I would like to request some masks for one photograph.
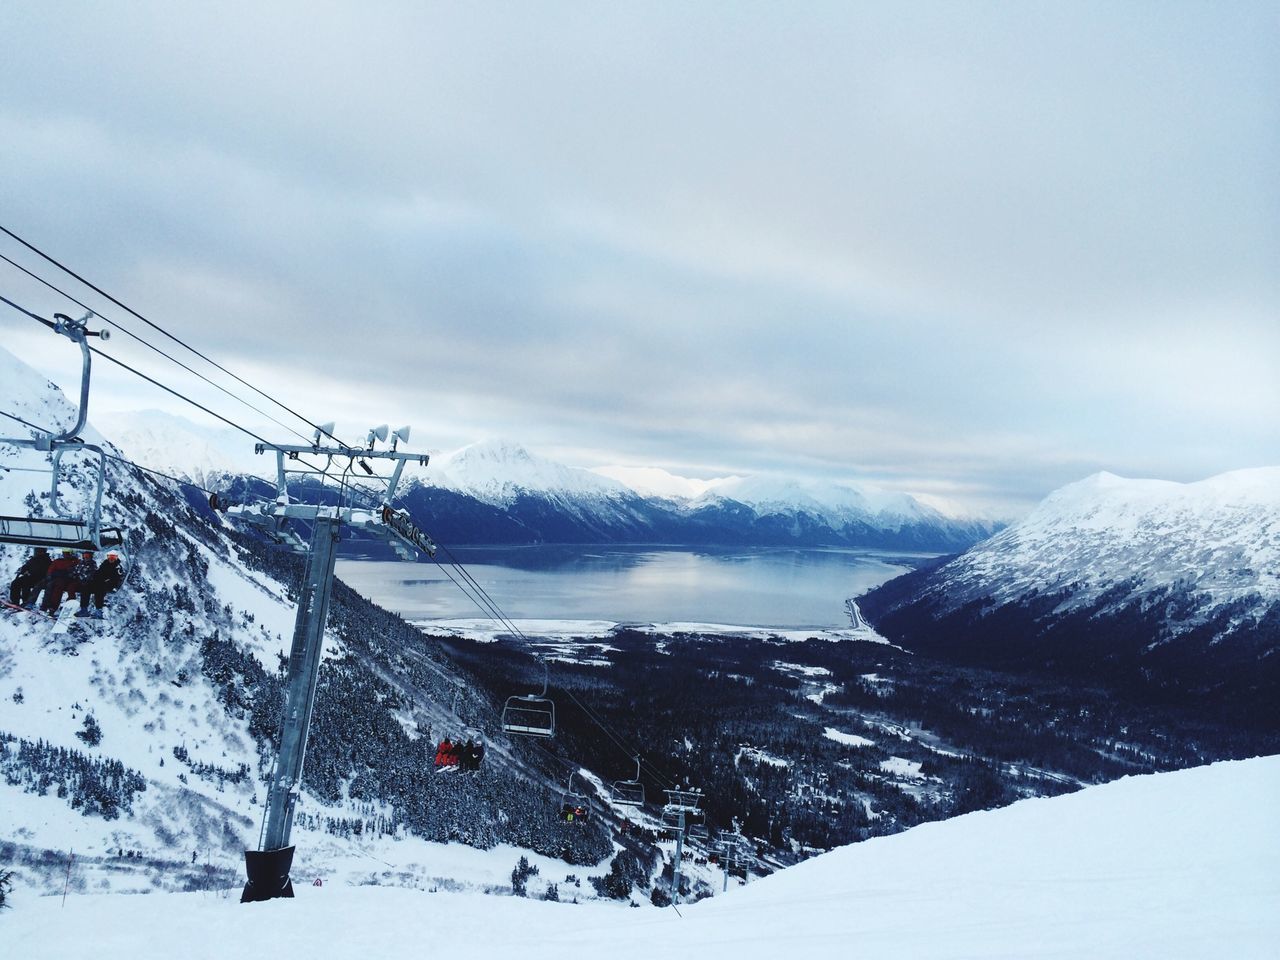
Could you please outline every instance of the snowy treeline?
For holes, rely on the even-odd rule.
[[[0,732],[0,774],[7,784],[22,787],[25,792],[42,795],[52,793],[87,816],[97,815],[111,821],[131,811],[135,794],[147,789],[145,780],[140,773],[113,759],[92,757],[82,752],[49,745],[42,740],[31,741]]]

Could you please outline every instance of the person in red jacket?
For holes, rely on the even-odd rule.
[[[460,765],[461,759],[461,744],[450,742],[445,759],[447,766],[456,767]]]
[[[53,561],[49,566],[45,582],[45,595],[40,609],[51,616],[56,614],[65,594],[75,597],[73,573],[78,561],[74,552],[70,550],[64,550],[59,558]]]
[[[450,757],[453,755],[454,748],[452,743],[447,736],[439,745],[435,758],[435,768],[442,768],[451,765]]]

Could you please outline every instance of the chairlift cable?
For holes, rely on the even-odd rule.
[[[50,434],[54,432],[34,424],[22,418],[10,413],[0,410],[0,415],[7,417],[39,432]]]
[[[143,465],[126,457],[103,451],[104,458],[131,466],[141,471],[172,482],[179,485],[193,488],[207,495],[212,495],[216,492],[210,490],[191,480],[178,477]],[[13,414],[0,410],[0,416],[4,416],[43,433],[52,433],[48,429],[39,426]]]
[[[8,305],[16,310],[52,329],[57,326],[51,321],[28,310],[0,294],[0,301]]]
[[[181,367],[200,379],[241,403],[278,426],[305,441],[310,440],[307,436],[282,422],[246,400],[135,333],[126,327],[104,315],[49,281],[13,260],[1,252],[0,259],[64,297],[71,302],[92,313],[104,322]]]
[[[451,562],[485,599],[496,612],[500,621],[532,649],[534,644],[503,612],[461,562],[457,560],[447,546],[442,544],[440,548],[449,558]],[[564,688],[564,692],[616,745],[631,757],[636,757],[639,753],[620,740],[598,716],[585,704],[575,696],[571,690]],[[650,763],[649,768],[659,781],[674,786],[674,782]]]
[[[338,438],[318,424],[305,417],[274,397],[268,394],[144,316],[77,273],[64,264],[1,224],[0,230],[36,254],[154,329],[220,370],[313,428],[339,442]]]
[[[534,645],[531,639],[526,635],[504,614],[499,606],[478,582],[470,572],[453,554],[446,545],[440,544],[440,548],[448,557],[451,563],[490,607],[493,612],[490,616],[516,635],[533,651]],[[568,688],[562,688],[566,696],[579,707],[588,718],[620,749],[630,757],[634,758],[639,754],[616,736],[605,722],[599,717]],[[675,786],[675,782],[651,763],[646,763],[652,774],[662,783]],[[446,574],[457,584],[457,580],[446,570]],[[444,569],[443,565],[437,559],[436,563]],[[480,606],[480,602],[472,598],[473,602]]]
[[[213,417],[266,445],[271,446],[270,442],[254,432],[227,418],[183,394],[179,391],[166,385],[98,348],[90,347],[91,352],[106,359],[176,397],[194,406]]]
[[[247,428],[199,403],[177,390],[142,372],[98,348],[89,346],[91,352],[108,360],[152,384],[221,421],[231,427],[270,447],[271,443]],[[0,301],[29,317],[51,328],[57,326],[53,322],[30,311],[0,294]],[[299,460],[300,465],[308,472],[324,475],[324,471],[312,464]]]
[[[250,383],[89,281],[59,261],[0,224],[0,230],[58,268],[197,356],[322,433],[341,443],[333,434]],[[273,445],[264,438],[98,348],[90,347],[90,351],[100,356],[264,444],[268,446]],[[532,650],[534,644],[507,616],[464,566],[445,548],[455,566],[491,611],[490,615],[518,637]],[[169,359],[185,369],[272,420],[284,429],[290,429],[252,405],[228,391],[125,328],[104,317],[103,320]],[[617,737],[602,720],[569,690],[565,689],[565,694],[608,736],[611,741],[629,756],[638,755]],[[17,310],[52,328],[53,323],[0,296],[0,300]],[[446,575],[484,611],[484,607],[446,570]],[[92,309],[46,281],[40,281],[88,310]],[[41,279],[0,253],[4,260],[36,279]],[[662,782],[672,782],[649,763],[649,767]],[[323,477],[328,475],[327,471],[305,464],[314,472]],[[345,477],[340,480],[341,487],[346,488]],[[166,477],[177,482],[176,478]],[[438,560],[437,565],[444,569]]]

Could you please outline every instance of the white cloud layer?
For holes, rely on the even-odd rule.
[[[584,465],[639,464],[697,477],[772,471],[857,479],[1012,510],[1094,469],[1183,480],[1280,460],[1280,135],[1280,24],[1271,5],[844,4],[383,4],[9,4],[0,10],[4,221],[147,315],[318,420],[335,417],[358,433],[371,421],[412,420],[423,443],[444,450],[484,435],[505,434]],[[0,262],[0,292],[48,313],[69,305]],[[41,355],[22,318],[5,310],[0,335]],[[148,368],[198,393],[188,377],[159,361]],[[0,251],[35,269],[39,261],[6,239]],[[216,408],[261,427],[262,419],[219,398]],[[145,355],[120,336],[111,349],[144,363]],[[133,404],[136,386],[118,382],[117,405]]]

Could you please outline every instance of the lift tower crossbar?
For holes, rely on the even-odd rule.
[[[289,658],[278,755],[269,788],[258,850],[245,852],[247,880],[241,902],[293,896],[290,872],[295,847],[289,844],[295,807],[300,789],[310,722],[314,706],[327,612],[331,595],[337,548],[344,527],[370,532],[389,542],[403,559],[412,559],[418,551],[434,556],[437,547],[406,515],[390,506],[404,466],[410,460],[426,466],[427,455],[356,447],[320,445],[320,431],[311,446],[258,444],[255,452],[275,451],[277,458],[277,489],[275,502],[225,507],[227,516],[258,526],[274,539],[308,555]],[[393,460],[396,464],[382,503],[377,509],[292,503],[287,488],[288,474],[299,472],[288,465],[304,454],[347,459],[351,463],[373,459]],[[288,526],[291,520],[311,524],[312,532],[309,546]]]

